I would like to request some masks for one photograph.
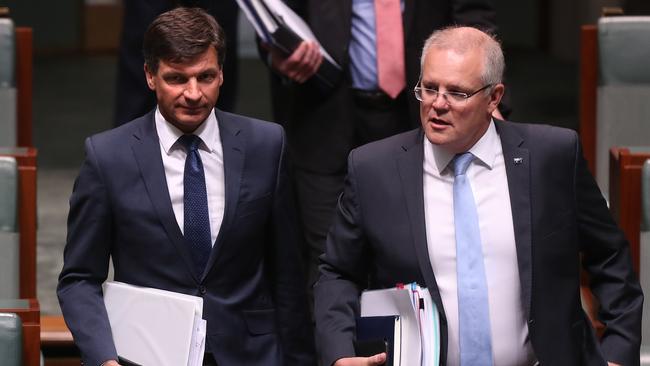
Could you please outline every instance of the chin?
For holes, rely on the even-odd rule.
[[[448,142],[446,137],[442,134],[434,131],[428,130],[425,134],[426,137],[432,144],[437,145],[443,145]]]

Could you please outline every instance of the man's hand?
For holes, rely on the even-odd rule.
[[[608,362],[608,366],[622,366],[618,364],[616,364],[618,363]]]
[[[113,360],[110,360],[102,364],[102,366],[120,366],[120,365],[117,361]]]
[[[273,47],[269,46],[263,46],[270,52],[271,58],[271,66],[277,71],[292,80],[299,83],[303,83],[316,73],[322,62],[323,58],[318,45],[316,42],[303,41],[294,51],[290,56],[286,57],[279,51]]]
[[[386,353],[382,353],[367,357],[359,357],[343,358],[339,359],[335,362],[333,366],[376,366],[383,365],[386,361],[386,357],[387,357]]]

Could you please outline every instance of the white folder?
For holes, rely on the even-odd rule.
[[[205,347],[206,321],[202,318],[203,298],[157,289],[135,286],[119,282],[107,282],[104,286],[104,300],[112,332],[114,342],[119,356],[140,365],[177,366],[181,365],[198,366],[202,364]]]

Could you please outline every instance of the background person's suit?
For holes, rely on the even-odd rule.
[[[497,121],[496,126],[503,148],[511,204],[521,288],[522,305],[528,321],[529,336],[536,356],[541,365],[605,365],[605,358],[626,365],[639,365],[640,329],[643,297],[632,268],[627,242],[609,214],[606,204],[587,167],[575,132],[559,128]],[[371,288],[391,287],[398,283],[418,282],[427,286],[441,312],[442,360],[446,360],[447,345],[446,318],[427,249],[423,194],[423,132],[415,130],[354,150],[349,157],[348,177],[322,262],[320,279],[315,288],[317,329],[317,337],[325,366],[341,357],[353,355],[352,343],[355,316],[358,312],[359,291],[369,284]],[[591,275],[592,287],[601,304],[600,318],[607,326],[600,348],[589,321],[582,310],[580,298],[580,251],[583,265]]]
[[[406,76],[406,88],[395,101],[386,100],[375,102],[360,100],[351,89],[349,47],[351,38],[352,0],[284,0],[305,18],[320,43],[343,69],[343,78],[333,90],[325,92],[310,81],[301,85],[284,81],[276,74],[272,73],[271,81],[274,113],[274,120],[285,127],[292,166],[294,167],[294,182],[301,216],[309,249],[311,283],[317,278],[317,257],[322,253],[325,237],[329,228],[337,197],[342,190],[346,167],[347,156],[350,150],[365,143],[406,131],[419,125],[419,105],[411,93],[419,78],[421,50],[425,40],[435,29],[454,24],[475,26],[484,30],[495,31],[495,12],[491,0],[404,0],[403,21]]]
[[[311,326],[306,305],[297,231],[286,174],[283,131],[280,126],[216,110],[224,156],[225,190],[225,209],[223,221],[204,273],[197,274],[191,258],[190,248],[176,222],[167,187],[153,112],[118,128],[87,138],[85,158],[70,201],[69,229],[58,293],[64,316],[82,353],[85,364],[95,366],[116,356],[101,291],[101,285],[107,275],[110,254],[115,268],[115,280],[141,286],[153,287],[204,297],[203,315],[207,322],[207,346],[219,365],[312,365],[314,361]]]

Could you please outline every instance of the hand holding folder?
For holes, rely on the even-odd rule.
[[[332,89],[342,77],[342,69],[320,44],[307,24],[281,0],[237,0],[238,5],[253,26],[257,34],[263,42],[271,45],[286,56],[290,55],[305,41],[315,42],[318,46],[323,59],[314,76],[320,89]]]
[[[386,341],[388,356],[387,365],[400,366],[398,365],[410,366],[414,365],[429,366],[438,365],[440,357],[440,331],[439,316],[436,305],[432,300],[428,290],[414,283],[404,286],[399,286],[387,289],[364,291],[360,299],[361,307],[361,317],[357,319],[357,345],[359,340],[377,339]],[[358,347],[356,347],[357,355],[361,355]]]

